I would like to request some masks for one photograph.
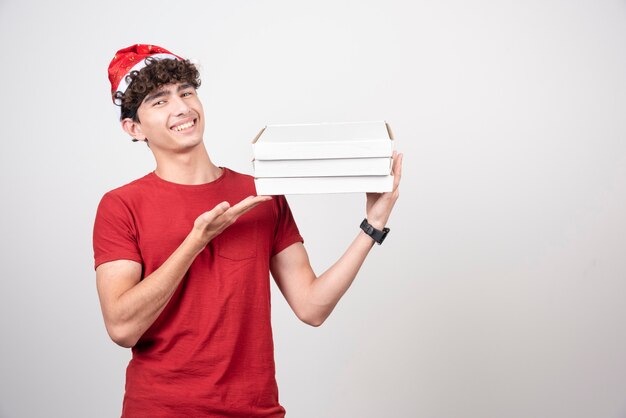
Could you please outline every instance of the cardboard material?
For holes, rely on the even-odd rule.
[[[254,173],[255,177],[318,177],[341,176],[389,175],[391,171],[391,166],[392,160],[388,157],[380,157],[378,158],[352,158],[330,159],[292,160],[257,160],[253,161]]]
[[[391,157],[394,148],[392,135],[387,123],[383,121],[369,122],[334,123],[282,125],[269,125],[259,133],[253,142],[253,152],[255,160],[287,160],[310,159],[359,158],[384,157]]]
[[[253,141],[253,163],[255,182],[258,195],[270,195],[324,193],[375,192],[392,191],[394,177],[390,175],[394,145],[393,135],[387,123],[383,121],[372,122],[332,123],[288,125],[269,125],[261,131]]]
[[[296,178],[256,178],[255,183],[258,195],[310,194],[329,193],[372,192],[384,192],[391,191],[393,186],[393,176],[389,175],[387,176],[364,176],[342,177],[318,177]]]

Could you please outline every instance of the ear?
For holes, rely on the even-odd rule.
[[[140,123],[132,120],[131,118],[124,118],[121,122],[122,129],[127,133],[134,139],[142,141],[146,139],[146,137],[143,132]]]

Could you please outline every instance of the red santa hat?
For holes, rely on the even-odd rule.
[[[161,47],[155,45],[137,44],[119,50],[110,63],[108,69],[108,74],[111,85],[111,92],[114,103],[116,103],[115,96],[116,92],[124,93],[129,85],[125,77],[133,71],[139,71],[147,65],[146,58],[183,60],[184,59]]]

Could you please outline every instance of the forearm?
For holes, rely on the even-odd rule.
[[[294,244],[280,252],[272,258],[271,265],[272,273],[279,287],[292,309],[303,322],[315,326],[321,325],[330,314],[338,302],[353,282],[366,257],[374,244],[374,240],[364,232],[360,231],[358,235],[338,261],[319,277],[313,272],[307,253],[302,244]],[[383,193],[367,193],[366,206],[366,215],[369,223],[374,229],[382,230],[386,224],[399,194],[398,188],[401,175],[402,155],[393,153],[393,170],[394,181],[392,191]]]
[[[110,332],[113,339],[120,345],[127,347],[132,347],[159,316],[169,301],[194,260],[201,250],[190,234],[183,242],[161,266],[134,286],[119,296],[113,307],[110,317]]]
[[[371,238],[361,231],[341,257],[327,270],[316,279],[311,282],[307,296],[308,314],[313,324],[321,324],[331,313],[338,302],[348,289],[352,283],[361,267],[366,257],[374,244],[374,242]]]

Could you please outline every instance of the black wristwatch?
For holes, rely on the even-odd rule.
[[[385,239],[390,230],[389,228],[383,228],[382,231],[375,228],[367,222],[367,218],[365,218],[360,225],[360,228],[376,242],[380,245]]]

